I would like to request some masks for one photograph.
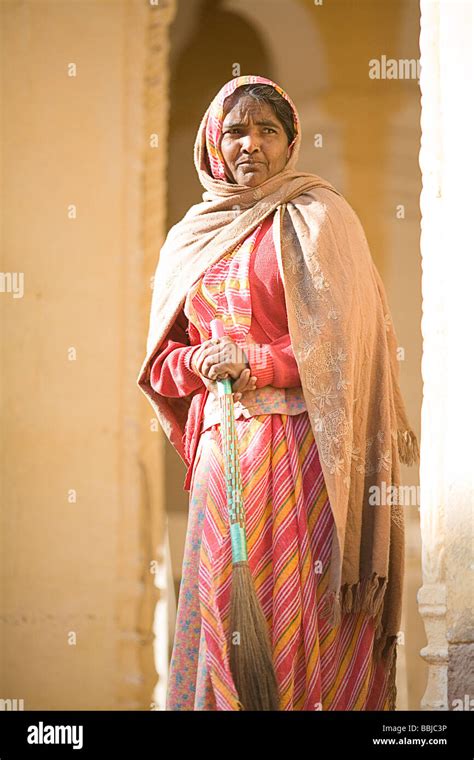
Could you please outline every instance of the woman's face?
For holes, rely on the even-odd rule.
[[[283,126],[269,104],[258,102],[250,96],[242,96],[224,118],[220,148],[228,172],[237,184],[251,187],[255,187],[284,169],[289,156],[288,140]]]

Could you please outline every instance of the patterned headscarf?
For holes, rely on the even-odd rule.
[[[299,117],[295,106],[290,98],[281,87],[271,80],[257,75],[245,75],[231,79],[221,88],[211,103],[207,112],[206,137],[207,156],[213,179],[227,180],[225,164],[220,148],[220,143],[224,118],[224,102],[236,89],[244,85],[258,83],[272,86],[289,104],[292,110],[295,136],[288,148],[292,148],[296,141],[300,128]]]

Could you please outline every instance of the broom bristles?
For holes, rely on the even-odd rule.
[[[240,562],[233,565],[230,619],[230,667],[241,705],[245,711],[279,711],[279,693],[277,680],[274,668],[267,623],[255,590],[248,562]],[[238,643],[233,643],[233,635],[236,631],[240,634]]]

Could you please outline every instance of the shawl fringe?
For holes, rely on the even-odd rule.
[[[353,584],[343,584],[338,595],[333,591],[326,592],[326,599],[322,615],[329,618],[332,626],[340,624],[342,614],[365,611],[368,615],[375,618],[378,626],[383,608],[383,602],[388,580],[374,574],[371,578],[362,580]]]
[[[374,659],[379,662],[381,655],[385,660],[389,669],[388,684],[388,689],[387,698],[389,711],[396,711],[396,705],[397,694],[396,679],[397,651],[398,638],[395,634],[385,639],[382,638],[375,642],[374,647]]]

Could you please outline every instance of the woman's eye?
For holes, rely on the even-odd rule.
[[[241,132],[242,131],[238,128],[232,128],[234,129],[230,129],[224,134],[240,134]],[[269,127],[265,128],[264,127],[264,131],[268,131],[276,134],[276,130],[272,128],[267,128]]]

